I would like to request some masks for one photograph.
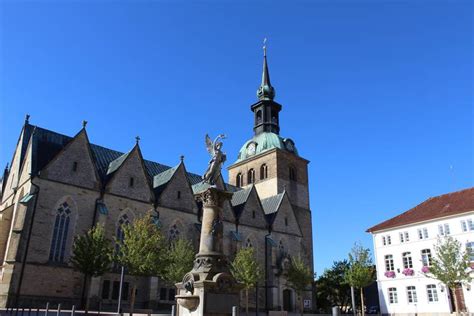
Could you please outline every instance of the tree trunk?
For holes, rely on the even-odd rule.
[[[304,310],[304,304],[302,292],[301,292],[299,296],[300,296],[300,315],[303,316]]]
[[[364,301],[363,288],[360,289],[361,305],[361,315],[364,316],[365,314],[365,306]]]
[[[130,316],[133,316],[135,300],[136,296],[136,289],[137,287],[135,281],[132,287],[132,291],[130,297]]]
[[[456,314],[457,315],[459,315],[459,311],[457,298],[456,291],[456,286],[452,287],[454,288],[450,288],[451,292],[451,295],[453,295],[454,307]]]
[[[246,315],[248,316],[249,307],[248,296],[249,296],[248,293],[248,288],[245,289],[246,301]]]
[[[89,295],[91,278],[92,277],[88,276],[86,278],[86,287],[85,291],[86,299],[85,310],[85,314],[89,314],[88,313],[90,305],[90,299]]]

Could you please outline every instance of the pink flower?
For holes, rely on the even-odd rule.
[[[390,278],[394,278],[395,276],[395,272],[393,271],[387,271],[383,274],[387,277]]]
[[[406,276],[412,276],[414,274],[414,270],[409,268],[407,268],[403,270],[402,273]]]
[[[430,272],[429,271],[429,267],[427,266],[423,266],[421,270],[421,272],[426,273]]]

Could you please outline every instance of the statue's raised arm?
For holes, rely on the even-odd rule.
[[[215,185],[221,174],[221,170],[222,166],[226,159],[226,155],[221,150],[223,144],[220,140],[225,138],[225,135],[223,134],[218,135],[212,143],[211,139],[208,134],[206,134],[205,141],[206,146],[207,150],[211,156],[211,159],[208,166],[207,170],[203,176],[203,180],[207,183],[211,185]]]

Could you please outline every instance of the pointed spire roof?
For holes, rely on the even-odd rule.
[[[264,39],[264,44],[263,48],[264,54],[263,66],[262,79],[261,84],[257,91],[257,97],[261,100],[273,100],[275,96],[275,89],[271,86],[270,79],[269,71],[268,67],[266,49],[266,39]]]

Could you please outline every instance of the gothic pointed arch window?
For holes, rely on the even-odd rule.
[[[246,248],[253,248],[253,244],[250,238],[251,237],[247,238],[245,245]]]
[[[254,169],[250,169],[248,172],[247,179],[247,183],[250,184],[254,183],[255,181],[255,171]]]
[[[242,187],[243,185],[242,173],[239,172],[236,177],[236,186],[238,187]]]
[[[123,213],[119,218],[117,222],[116,229],[116,239],[120,242],[116,244],[116,251],[118,251],[120,247],[120,244],[123,243],[124,239],[124,232],[123,228],[125,225],[129,225],[131,220],[129,215],[127,213]]]
[[[168,239],[170,243],[180,238],[180,231],[178,226],[176,222],[175,224],[171,225],[169,230],[168,233]]]
[[[56,210],[56,213],[53,231],[53,235],[51,243],[49,259],[51,261],[60,263],[64,262],[65,257],[66,253],[66,249],[68,242],[69,233],[69,229],[71,225],[72,211],[70,204],[70,201],[62,202]]]
[[[268,168],[266,164],[262,164],[260,168],[260,180],[264,180],[264,179],[268,178]]]

